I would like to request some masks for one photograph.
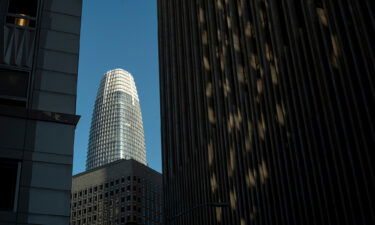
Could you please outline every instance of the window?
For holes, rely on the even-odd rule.
[[[18,26],[29,27],[35,27],[35,18],[37,14],[37,0],[11,0],[9,1],[8,14],[6,19],[7,23],[14,24]]]
[[[0,69],[0,104],[4,105],[8,105],[24,107],[26,106],[27,96],[28,91],[29,73],[20,71]]]
[[[18,185],[17,183],[19,178],[20,164],[18,161],[9,159],[4,159],[0,158],[0,176],[2,180],[2,184],[0,186],[0,211],[14,211],[16,202]]]

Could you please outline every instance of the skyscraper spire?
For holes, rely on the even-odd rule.
[[[136,87],[133,76],[128,72],[122,69],[115,69],[107,72],[101,81],[96,100],[92,117],[86,166],[87,170],[104,165],[119,159],[134,159],[141,163],[146,165],[146,154],[143,125],[139,100]]]

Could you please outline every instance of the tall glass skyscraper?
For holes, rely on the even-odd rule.
[[[92,117],[86,166],[87,170],[101,166],[120,159],[133,159],[141,163],[146,165],[146,154],[143,125],[139,100],[136,87],[133,76],[128,72],[122,69],[115,69],[107,72],[101,81],[96,100]]]

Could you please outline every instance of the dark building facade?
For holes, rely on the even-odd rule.
[[[178,1],[158,0],[160,78],[164,199],[166,216],[172,217],[201,204],[212,202],[229,202],[229,208],[201,207],[175,219],[173,224],[238,224],[242,225],[257,224],[271,225],[316,224],[375,224],[374,199],[375,182],[372,152],[375,146],[374,113],[371,105],[375,105],[375,62],[374,58],[375,10],[374,1],[282,0],[200,0]]]
[[[122,159],[84,172],[73,176],[73,184],[71,196],[71,225],[116,225],[125,224],[129,222],[134,222],[138,224],[151,225],[156,225],[163,224],[162,209],[162,178],[161,174],[142,164],[132,159],[128,160]]]
[[[81,0],[0,0],[0,180],[0,224],[69,225],[70,207],[69,209],[71,182],[74,134],[79,117],[75,115],[76,99],[76,86],[78,66],[81,12]]]

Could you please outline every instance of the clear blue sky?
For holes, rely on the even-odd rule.
[[[85,164],[92,111],[100,80],[106,71],[116,68],[122,68],[130,72],[134,76],[140,100],[143,118],[146,142],[147,158],[150,167],[160,172],[161,168],[160,117],[157,41],[157,15],[156,0],[84,0],[82,14],[80,56],[78,79],[77,114],[82,116],[76,130],[74,156],[73,174],[85,171]]]

